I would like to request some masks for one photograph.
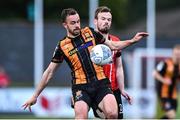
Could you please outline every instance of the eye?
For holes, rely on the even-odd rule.
[[[70,24],[73,25],[77,22],[74,21],[71,21]]]
[[[101,20],[105,20],[104,16],[103,18],[102,16]]]
[[[106,20],[110,21],[109,22],[113,19],[110,18]]]

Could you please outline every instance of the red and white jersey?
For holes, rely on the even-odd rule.
[[[111,86],[113,91],[118,89],[119,87],[118,86],[118,82],[116,78],[116,58],[121,56],[121,51],[112,51],[113,57],[113,62],[110,64],[105,65],[103,66],[104,72],[106,76],[107,77],[108,77],[111,83]],[[109,37],[109,40],[115,41],[119,41],[121,40],[117,37],[112,35],[107,36]]]

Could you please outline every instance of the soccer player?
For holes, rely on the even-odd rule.
[[[161,101],[162,108],[165,113],[163,117],[162,115],[162,119],[175,119],[176,115],[177,105],[178,107],[177,98],[177,83],[180,79],[180,45],[176,45],[173,49],[172,58],[162,61],[157,65],[156,69],[153,73],[154,76],[157,81],[157,88],[158,96],[160,99],[160,103]]]
[[[111,83],[111,87],[116,99],[118,106],[118,119],[122,119],[123,117],[123,107],[122,102],[121,95],[125,97],[131,105],[132,101],[132,99],[129,95],[124,89],[124,73],[123,68],[121,55],[121,51],[119,50],[114,50],[113,52],[112,50],[113,58],[113,62],[112,64],[108,64],[103,66],[105,74],[109,79]],[[98,7],[95,12],[95,17],[94,21],[95,25],[95,29],[101,33],[105,38],[109,38],[106,40],[111,41],[119,41],[121,40],[117,37],[113,35],[109,34],[109,31],[111,26],[112,20],[112,16],[110,8],[109,8],[105,6],[100,6],[102,7]],[[95,104],[93,107],[93,111],[96,117],[104,118],[105,117],[104,115],[102,116],[103,113],[99,111],[101,111]]]
[[[31,98],[26,101],[24,105],[23,104],[24,109],[28,108],[31,112],[31,106],[35,104],[39,95],[47,85],[52,78],[55,72],[61,63],[65,60],[71,69],[72,73],[72,91],[74,102],[75,119],[84,119],[88,118],[88,111],[91,105],[92,101],[95,101],[103,111],[108,118],[117,118],[117,105],[116,100],[109,86],[109,80],[105,77],[102,66],[95,65],[90,59],[90,52],[93,47],[97,44],[103,43],[107,45],[112,49],[121,49],[139,41],[142,38],[148,36],[148,33],[144,32],[138,33],[131,39],[126,41],[117,41],[119,42],[108,41],[99,33],[88,27],[81,29],[80,24],[80,19],[79,15],[76,10],[72,8],[68,8],[63,10],[61,14],[62,24],[66,30],[67,34],[63,39],[59,41],[57,45],[51,61],[49,65],[43,74],[42,78],[35,91]]]

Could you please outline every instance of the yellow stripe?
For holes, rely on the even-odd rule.
[[[73,49],[74,47],[71,41],[71,39],[67,38],[61,42],[61,48],[64,52],[64,53],[68,58],[71,62],[72,66],[74,67],[75,77],[76,78],[77,78],[75,82],[75,84],[87,83],[86,79],[85,79],[86,77],[84,71],[83,71],[81,63],[79,61],[77,54],[74,54],[70,56],[69,53],[69,51]]]

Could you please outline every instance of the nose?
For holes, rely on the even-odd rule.
[[[105,24],[105,25],[109,25],[109,23],[106,19]]]
[[[80,23],[77,22],[75,25],[76,27],[80,27]]]
[[[105,24],[108,24],[109,23],[108,19],[105,19]]]

